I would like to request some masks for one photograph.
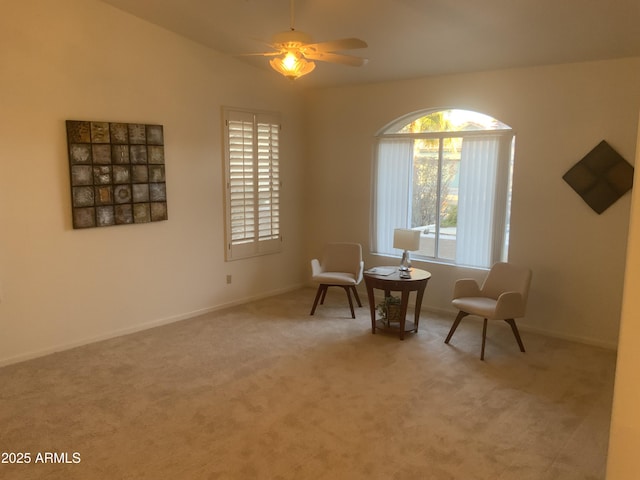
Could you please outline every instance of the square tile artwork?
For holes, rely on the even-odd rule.
[[[634,168],[605,141],[603,140],[592,150],[564,174],[563,178],[582,198],[596,213],[601,214],[627,192],[631,189],[633,184]]]
[[[68,120],[66,124],[71,184],[73,227],[77,229],[159,221],[167,220],[167,205],[163,129],[163,125],[132,124]]]

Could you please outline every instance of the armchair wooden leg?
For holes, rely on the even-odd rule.
[[[362,304],[359,297],[357,290],[355,286],[351,286],[351,288],[354,294],[356,300],[359,307],[362,307]]]
[[[518,330],[517,326],[515,322],[515,319],[505,319],[504,321],[508,323],[511,327],[511,328],[519,346],[521,352],[525,352],[525,349]]]
[[[325,300],[326,295],[329,285],[323,284],[323,290],[321,300],[320,299],[320,304],[323,305]]]
[[[486,335],[488,320],[487,318],[484,318],[483,325],[482,340],[481,355],[479,359],[484,360],[485,347],[486,339]]]
[[[448,344],[453,335],[462,319],[463,318],[467,315],[468,315],[466,312],[460,311],[457,316],[444,342],[446,344]]]
[[[318,304],[323,305],[327,292],[328,288],[331,286],[338,286],[344,289],[347,295],[348,300],[352,318],[356,318],[352,299],[351,295],[351,291],[353,291],[355,297],[359,307],[363,307],[359,297],[355,286],[351,285],[322,284],[320,284],[318,288],[310,314],[310,315],[314,315],[316,309]]]
[[[352,318],[356,318],[353,305],[351,294],[350,292],[351,292],[350,286],[343,286],[347,294],[348,299]]]
[[[322,294],[323,299],[324,298],[324,294],[326,294],[327,286],[323,284],[320,284],[317,291],[313,305],[312,309],[311,310],[310,315],[314,315],[318,302]]]

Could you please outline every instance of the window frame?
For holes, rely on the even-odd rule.
[[[381,144],[384,140],[401,139],[414,142],[418,139],[431,140],[437,139],[439,143],[437,189],[437,205],[441,202],[441,191],[443,152],[444,138],[461,138],[482,137],[498,137],[499,153],[496,160],[498,165],[496,175],[496,194],[498,198],[493,207],[493,227],[491,231],[494,238],[490,253],[489,265],[478,265],[458,262],[454,259],[438,256],[440,225],[442,221],[439,209],[436,210],[437,215],[434,256],[415,253],[411,256],[417,260],[469,267],[488,268],[497,261],[506,261],[508,254],[508,240],[510,219],[514,149],[516,133],[511,127],[501,122],[497,128],[485,130],[456,130],[413,132],[398,132],[406,125],[422,117],[449,110],[456,110],[452,108],[446,109],[432,109],[413,112],[396,119],[379,131],[374,138],[374,160],[372,180],[371,237],[372,254],[395,257],[400,255],[386,251],[382,251],[378,244],[378,191],[381,184],[379,178],[379,158],[381,151]],[[412,228],[408,217],[405,225],[400,218],[395,228]],[[408,180],[411,184],[411,172]],[[407,202],[411,203],[411,196]],[[412,164],[416,160],[412,158]],[[407,208],[411,210],[410,204]]]
[[[225,260],[229,261],[282,252],[281,213],[281,204],[282,184],[280,172],[280,159],[281,127],[280,114],[275,112],[227,107],[222,107],[223,127],[224,186],[225,240]]]

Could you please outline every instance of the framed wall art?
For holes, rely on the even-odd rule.
[[[78,229],[153,222],[168,220],[163,125],[68,120],[66,124],[70,174],[73,229]]]

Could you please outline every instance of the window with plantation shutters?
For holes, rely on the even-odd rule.
[[[280,221],[279,135],[280,127],[278,115],[271,113],[224,109],[225,139],[226,223],[226,259],[231,260],[281,251]]]

